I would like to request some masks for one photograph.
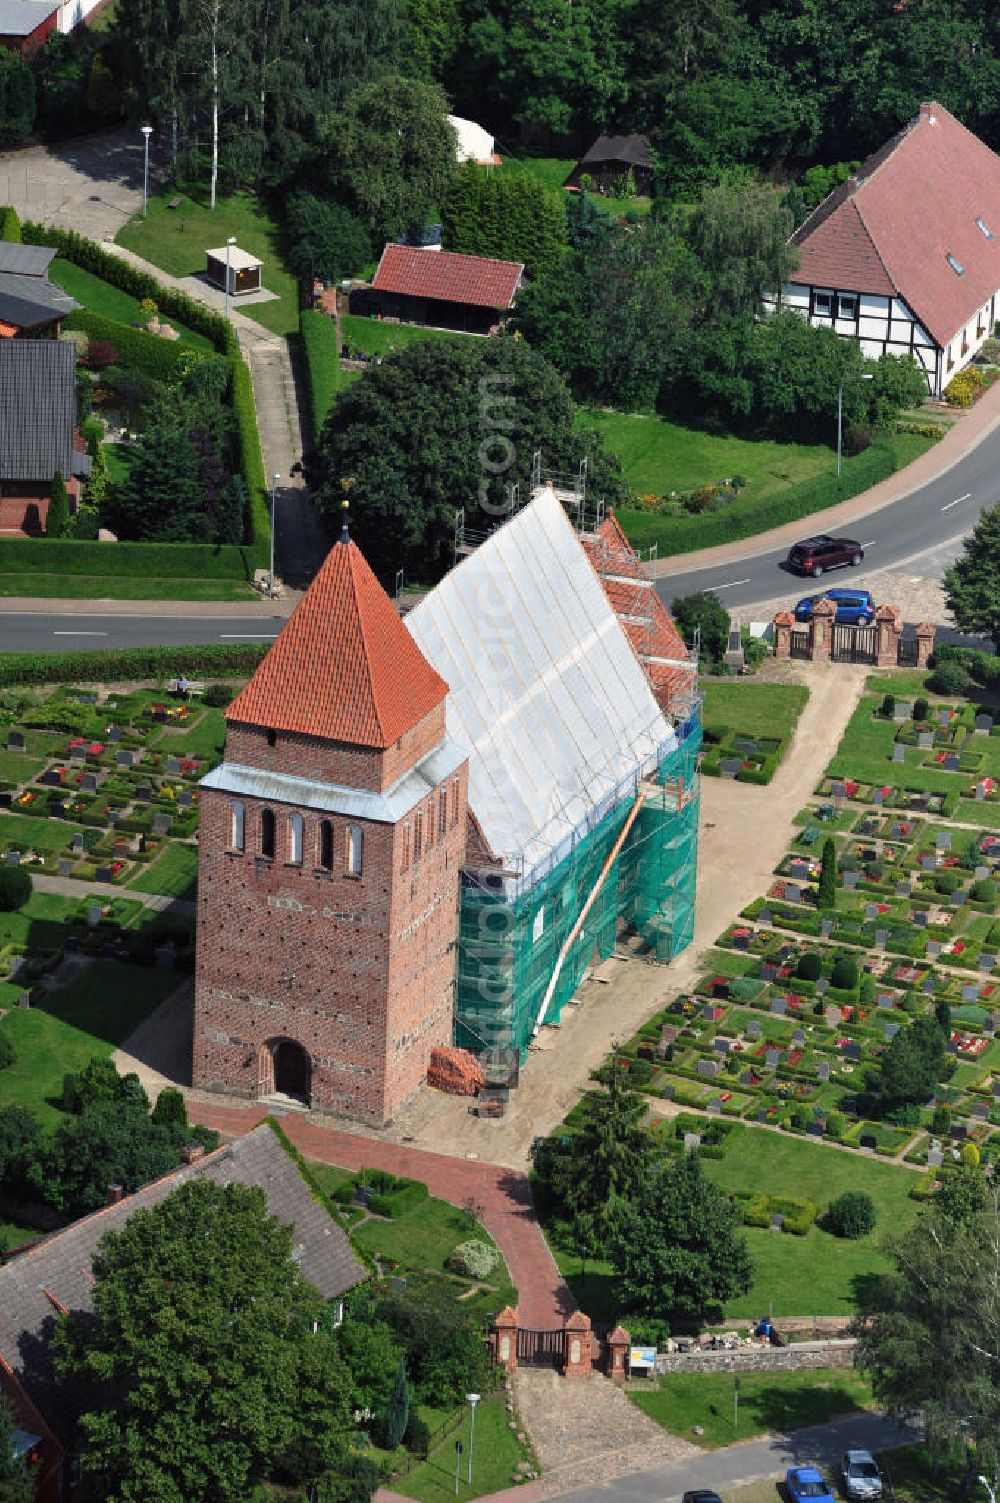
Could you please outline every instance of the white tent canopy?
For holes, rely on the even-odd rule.
[[[446,721],[449,736],[470,758],[469,804],[489,845],[509,870],[527,875],[561,856],[563,846],[589,827],[677,743],[653,696],[646,675],[558,498],[547,488],[445,577],[404,619],[421,650],[450,686]]]
[[[495,153],[495,144],[494,137],[482,127],[473,121],[459,117],[450,115],[446,118],[455,130],[458,138],[456,157],[459,163],[472,161],[483,164],[491,163]]]

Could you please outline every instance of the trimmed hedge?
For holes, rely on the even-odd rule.
[[[871,487],[895,472],[898,467],[894,449],[884,444],[874,444],[862,454],[845,462],[841,479],[833,473],[819,476],[767,499],[747,498],[732,502],[719,512],[703,513],[696,517],[659,517],[646,512],[622,508],[617,513],[632,544],[640,547],[656,540],[662,553],[681,554],[752,536],[837,504]]]
[[[133,366],[155,380],[170,381],[184,346],[168,341],[137,327],[133,327],[85,309],[78,309],[67,315],[63,322],[66,329],[82,329],[91,340],[106,341],[114,346],[124,365]]]
[[[61,539],[0,538],[0,570],[16,574],[53,573],[65,576],[128,576],[146,578],[253,579],[253,549],[233,545],[135,542],[107,543]]]
[[[376,1214],[392,1219],[400,1217],[420,1204],[429,1194],[427,1185],[423,1182],[402,1178],[397,1180],[394,1186],[386,1192],[373,1194],[368,1197],[369,1209]]]
[[[22,231],[19,217],[13,206],[7,205],[0,208],[0,240],[17,243],[22,242]]]
[[[935,647],[931,660],[931,667],[936,667],[945,663],[957,663],[963,666],[974,680],[988,688],[1000,688],[1000,655],[977,651],[948,644],[943,644]]]
[[[0,686],[58,683],[97,683],[174,677],[183,672],[189,676],[193,673],[239,676],[251,674],[263,659],[269,644],[246,643],[164,647],[155,646],[54,653],[0,653]]]

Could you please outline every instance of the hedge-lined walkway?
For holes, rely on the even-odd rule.
[[[42,893],[54,894],[71,898],[98,897],[109,901],[124,898],[141,903],[147,909],[163,912],[167,911],[181,916],[195,918],[197,909],[196,902],[167,895],[146,892],[106,882],[84,881],[74,878],[32,873],[32,884],[35,890]]]
[[[474,1161],[449,1158],[433,1152],[346,1132],[294,1112],[281,1116],[282,1129],[304,1157],[351,1170],[375,1168],[424,1181],[433,1195],[459,1206],[474,1202],[477,1215],[503,1252],[512,1280],[518,1291],[518,1308],[522,1324],[539,1329],[560,1326],[577,1305],[560,1275],[535,1217],[528,1177],[524,1173]],[[189,1102],[192,1119],[232,1136],[247,1133],[269,1114],[264,1106],[215,1105],[203,1092]]]

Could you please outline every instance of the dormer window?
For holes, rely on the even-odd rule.
[[[966,270],[952,253],[948,252],[946,255],[946,261],[953,271],[959,276],[964,276]]]
[[[975,223],[977,227],[987,240],[994,240],[994,235],[984,220],[980,217],[976,217]]]

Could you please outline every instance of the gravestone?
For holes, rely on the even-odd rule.
[[[904,722],[910,718],[911,706],[911,702],[896,700],[894,708],[894,721],[899,722]]]
[[[878,907],[874,904],[870,903],[866,905],[865,912],[865,921],[870,922],[876,919],[878,915]]]
[[[735,741],[735,749],[743,756],[748,756],[756,753],[756,745],[752,740],[740,739]]]
[[[920,927],[926,927],[928,922],[928,914],[926,910],[918,909],[913,911],[913,922]]]
[[[172,821],[171,816],[166,813],[156,813],[153,817],[153,833],[162,836],[168,834],[170,830]]]
[[[128,769],[133,765],[134,755],[132,751],[126,749],[120,750],[116,753],[116,763],[119,768]]]
[[[708,1020],[714,1020],[715,1012],[715,1005],[712,1003],[706,1003],[703,1009],[702,1017]]]
[[[849,1042],[844,1049],[844,1056],[849,1062],[856,1063],[862,1059],[862,1047],[858,1044],[854,1042]]]
[[[180,759],[175,756],[168,756],[166,759],[165,769],[167,774],[172,775],[176,775],[180,774],[181,768]]]
[[[675,1084],[669,1083],[663,1087],[662,1094],[663,1099],[670,1101],[674,1099],[676,1088]]]
[[[971,1115],[979,1120],[984,1120],[988,1118],[989,1107],[988,1103],[983,1101],[977,1101],[972,1103],[971,1108]]]
[[[20,865],[21,853],[13,850],[6,853],[5,862],[8,867],[16,867]]]
[[[982,951],[980,954],[978,963],[981,970],[988,971],[992,971],[996,964],[996,957],[992,952]]]
[[[855,870],[847,870],[843,872],[843,879],[844,885],[847,890],[856,890],[859,878],[859,873]]]
[[[831,785],[831,797],[837,801],[842,801],[846,796],[846,785],[841,781],[834,781]]]
[[[829,978],[820,977],[816,983],[816,989],[819,996],[825,995],[829,988],[830,984]]]
[[[793,903],[797,903],[801,902],[801,891],[798,885],[794,883],[787,883],[785,893],[786,900]]]
[[[82,792],[89,793],[96,793],[98,786],[97,777],[95,773],[91,772],[83,772],[80,785]]]
[[[926,1160],[928,1168],[940,1168],[943,1163],[943,1152],[939,1149],[929,1149],[927,1153]]]
[[[112,879],[112,873],[109,867],[105,866],[98,866],[95,873],[95,881],[100,882],[109,883]]]
[[[761,924],[771,924],[773,916],[772,910],[765,906],[759,911],[758,920]]]
[[[952,752],[951,754],[946,755],[943,766],[946,771],[957,772],[960,770],[960,757]]]
[[[966,1123],[956,1122],[951,1125],[950,1132],[950,1136],[954,1139],[959,1140],[963,1140],[967,1138],[967,1128]]]
[[[863,820],[858,828],[858,833],[863,836],[869,837],[873,836],[875,828],[875,822],[867,818]]]
[[[102,915],[102,910],[100,905],[90,904],[87,910],[87,922],[90,927],[95,927],[100,922]]]
[[[718,1097],[711,1099],[707,1104],[707,1110],[709,1114],[716,1115],[720,1115],[722,1110],[722,1104]]]
[[[121,728],[117,726],[111,726],[108,732],[108,739],[111,744],[117,744],[122,738],[123,733]]]
[[[763,981],[769,984],[773,982],[777,976],[778,972],[778,967],[771,962],[764,962],[762,966],[762,977]]]
[[[905,748],[903,744],[899,742],[895,742],[893,746],[892,761],[897,764],[902,764],[905,760]]]
[[[785,1218],[783,1213],[774,1212],[771,1216],[771,1230],[780,1232],[783,1226]]]
[[[745,952],[749,950],[752,935],[745,931],[738,931],[733,936],[732,942],[733,946],[736,950]]]
[[[762,1025],[757,1019],[751,1019],[747,1026],[747,1034],[748,1038],[758,1040],[762,1035]]]
[[[741,1085],[745,1087],[752,1087],[755,1079],[753,1071],[748,1069],[743,1071],[739,1077]]]
[[[974,876],[976,880],[983,880],[988,878],[990,874],[990,868],[984,865],[977,865],[974,870]]]
[[[873,1134],[867,1133],[861,1133],[859,1141],[859,1145],[861,1149],[875,1150],[877,1147],[877,1139]]]
[[[143,801],[149,801],[152,796],[152,789],[150,784],[140,784],[136,791],[136,799]]]
[[[926,951],[928,959],[936,959],[940,956],[941,950],[941,946],[940,942],[931,940],[927,944]]]
[[[765,1064],[768,1069],[776,1069],[780,1062],[780,1051],[776,1049],[768,1049],[765,1054]]]
[[[70,843],[70,848],[72,852],[79,854],[83,852],[84,846],[82,833],[76,831],[71,838]]]
[[[179,793],[177,800],[178,806],[184,808],[191,807],[193,800],[193,796],[191,790],[185,789]]]
[[[1000,1018],[995,1014],[989,1014],[986,1018],[983,1025],[984,1033],[991,1037],[995,1035],[1000,1028]]]
[[[992,1084],[992,1092],[995,1099],[1000,1099],[1000,1077],[994,1077]]]
[[[945,728],[949,726],[951,717],[950,712],[946,709],[940,709],[938,713],[938,722],[940,727]]]
[[[938,851],[950,851],[952,846],[952,836],[950,831],[942,829],[936,832],[935,841],[936,847]]]
[[[981,781],[976,783],[975,796],[977,801],[985,801],[987,794],[985,783]]]
[[[935,854],[931,853],[926,853],[921,856],[921,867],[926,872],[934,872],[937,868],[937,858]]]
[[[755,1115],[755,1120],[759,1123],[766,1123],[768,1119],[768,1108],[761,1106],[757,1111]]]
[[[69,877],[72,871],[73,863],[70,859],[65,857],[59,859],[58,866],[58,875],[61,877]]]
[[[0,790],[0,808],[11,809],[13,801],[13,795],[11,790]]]
[[[12,730],[8,732],[7,749],[14,751],[23,751],[25,748],[25,738],[23,733],[17,730]]]
[[[27,957],[20,956],[12,958],[9,975],[9,979],[11,983],[16,982],[27,976],[29,968],[29,962]]]
[[[782,1016],[787,1013],[787,999],[783,997],[771,998],[770,1007],[770,1011],[773,1015]]]
[[[884,1036],[886,1043],[890,1042],[900,1032],[900,1025],[894,1024],[886,1024],[884,1028]]]
[[[114,844],[114,855],[116,859],[127,859],[130,853],[130,849],[128,843],[122,839],[117,839]]]
[[[894,1006],[894,995],[890,992],[883,991],[878,993],[877,998],[877,1004],[879,1008],[887,1010],[892,1010]]]
[[[700,1148],[701,1144],[701,1135],[697,1133],[685,1132],[684,1137],[684,1147],[687,1152]]]
[[[730,1049],[730,1039],[719,1037],[713,1041],[713,1049],[723,1057],[728,1056]]]
[[[804,1046],[805,1042],[805,1035],[802,1029],[797,1029],[793,1032],[792,1039],[792,1044],[795,1046]]]
[[[62,787],[62,776],[58,770],[52,768],[45,771],[42,776],[41,781],[44,786],[57,787]]]
[[[932,996],[937,990],[937,981],[933,973],[929,973],[923,978],[922,988],[925,993]]]
[[[831,1072],[831,1067],[829,1061],[823,1060],[818,1062],[816,1067],[817,1077],[821,1080],[828,1080]]]
[[[950,895],[949,900],[952,906],[961,907],[966,903],[969,897],[969,891],[966,889],[961,889]]]
[[[984,713],[976,715],[974,723],[974,730],[976,734],[987,735],[991,733],[994,724],[992,716]]]
[[[832,933],[833,925],[833,920],[829,917],[825,916],[821,918],[821,935],[826,938]]]
[[[888,939],[888,932],[885,928],[880,928],[875,930],[875,943],[877,948],[881,950],[885,949]]]
[[[718,1064],[715,1060],[709,1059],[699,1059],[697,1065],[697,1075],[707,1078],[714,1079],[718,1072]]]
[[[175,950],[173,944],[167,943],[155,949],[154,954],[156,964],[159,969],[170,970],[174,969],[175,955]]]
[[[910,896],[912,891],[909,881],[899,880],[896,884],[896,895],[903,897]]]
[[[22,1009],[30,1009],[30,993],[26,991],[21,991],[17,998],[17,1006]]]
[[[964,984],[962,988],[962,1000],[968,1002],[976,1002],[978,995],[978,987],[974,984]]]
[[[87,754],[87,747],[83,744],[78,744],[70,747],[69,752],[70,758],[75,761],[85,759]]]
[[[873,804],[880,807],[883,803],[884,797],[883,791],[880,787],[874,789],[871,796]]]
[[[834,1004],[829,1004],[825,1009],[825,1023],[828,1028],[834,1029],[839,1027],[841,1021],[840,1010],[838,1006]]]
[[[920,732],[918,736],[918,745],[920,749],[927,750],[933,748],[933,734],[930,732]]]
[[[395,1275],[389,1277],[389,1286],[393,1293],[405,1293],[408,1286],[408,1282],[406,1278]]]
[[[720,761],[720,771],[723,778],[734,779],[742,768],[742,759],[736,758],[722,758]]]
[[[809,877],[809,868],[807,862],[796,859],[791,862],[790,872],[792,877],[797,880],[806,881]]]
[[[822,1137],[825,1130],[825,1121],[815,1120],[808,1123],[806,1129],[807,1134],[817,1137]]]

